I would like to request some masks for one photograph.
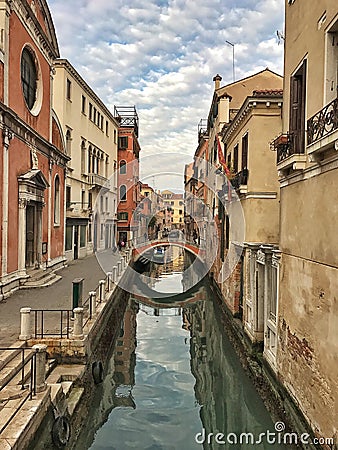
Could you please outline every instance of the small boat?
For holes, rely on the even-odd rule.
[[[164,260],[165,252],[163,247],[158,247],[154,249],[153,254],[153,261],[157,263],[164,263]]]

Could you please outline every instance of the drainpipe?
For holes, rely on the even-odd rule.
[[[12,140],[13,135],[9,128],[5,126],[3,130],[3,210],[2,225],[3,229],[2,234],[2,276],[7,275],[7,265],[8,243],[8,203],[9,181],[9,170],[8,151],[11,138]]]

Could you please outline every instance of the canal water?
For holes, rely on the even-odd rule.
[[[85,427],[76,443],[75,450],[125,450],[129,449],[152,450],[219,449],[281,449],[287,448],[277,443],[269,444],[261,433],[275,433],[274,423],[250,380],[245,373],[220,321],[220,312],[206,281],[185,292],[184,269],[184,255],[179,251],[167,264],[152,264],[150,271],[152,288],[162,292],[178,292],[177,296],[159,301],[132,294],[129,300],[114,351],[108,362],[104,382],[98,387]]]

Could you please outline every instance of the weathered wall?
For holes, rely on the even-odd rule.
[[[280,284],[279,319],[278,329],[279,337],[279,348],[277,356],[277,362],[280,379],[289,391],[297,400],[301,409],[315,430],[323,437],[331,437],[337,433],[338,406],[338,342],[337,338],[338,320],[338,269],[327,265],[322,265],[303,259],[283,254],[282,258]]]

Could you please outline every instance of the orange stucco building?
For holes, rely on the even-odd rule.
[[[119,123],[118,136],[118,200],[117,215],[118,223],[117,228],[118,234],[117,238],[118,242],[123,241],[129,245],[131,240],[136,241],[140,234],[140,217],[141,211],[137,210],[137,206],[141,200],[139,178],[139,160],[140,146],[138,140],[139,120],[135,106],[129,107],[120,106],[115,108],[115,117]]]
[[[49,9],[45,1],[14,1],[3,1],[0,13],[1,27],[4,31],[3,38],[0,43],[0,177],[0,218],[2,225],[0,236],[1,265],[0,270],[0,297],[6,297],[10,291],[19,287],[37,268],[54,268],[63,263],[64,249],[64,189],[66,164],[68,159],[65,155],[63,141],[58,121],[51,107],[52,83],[53,76],[52,67],[53,62],[59,55],[58,45]]]

